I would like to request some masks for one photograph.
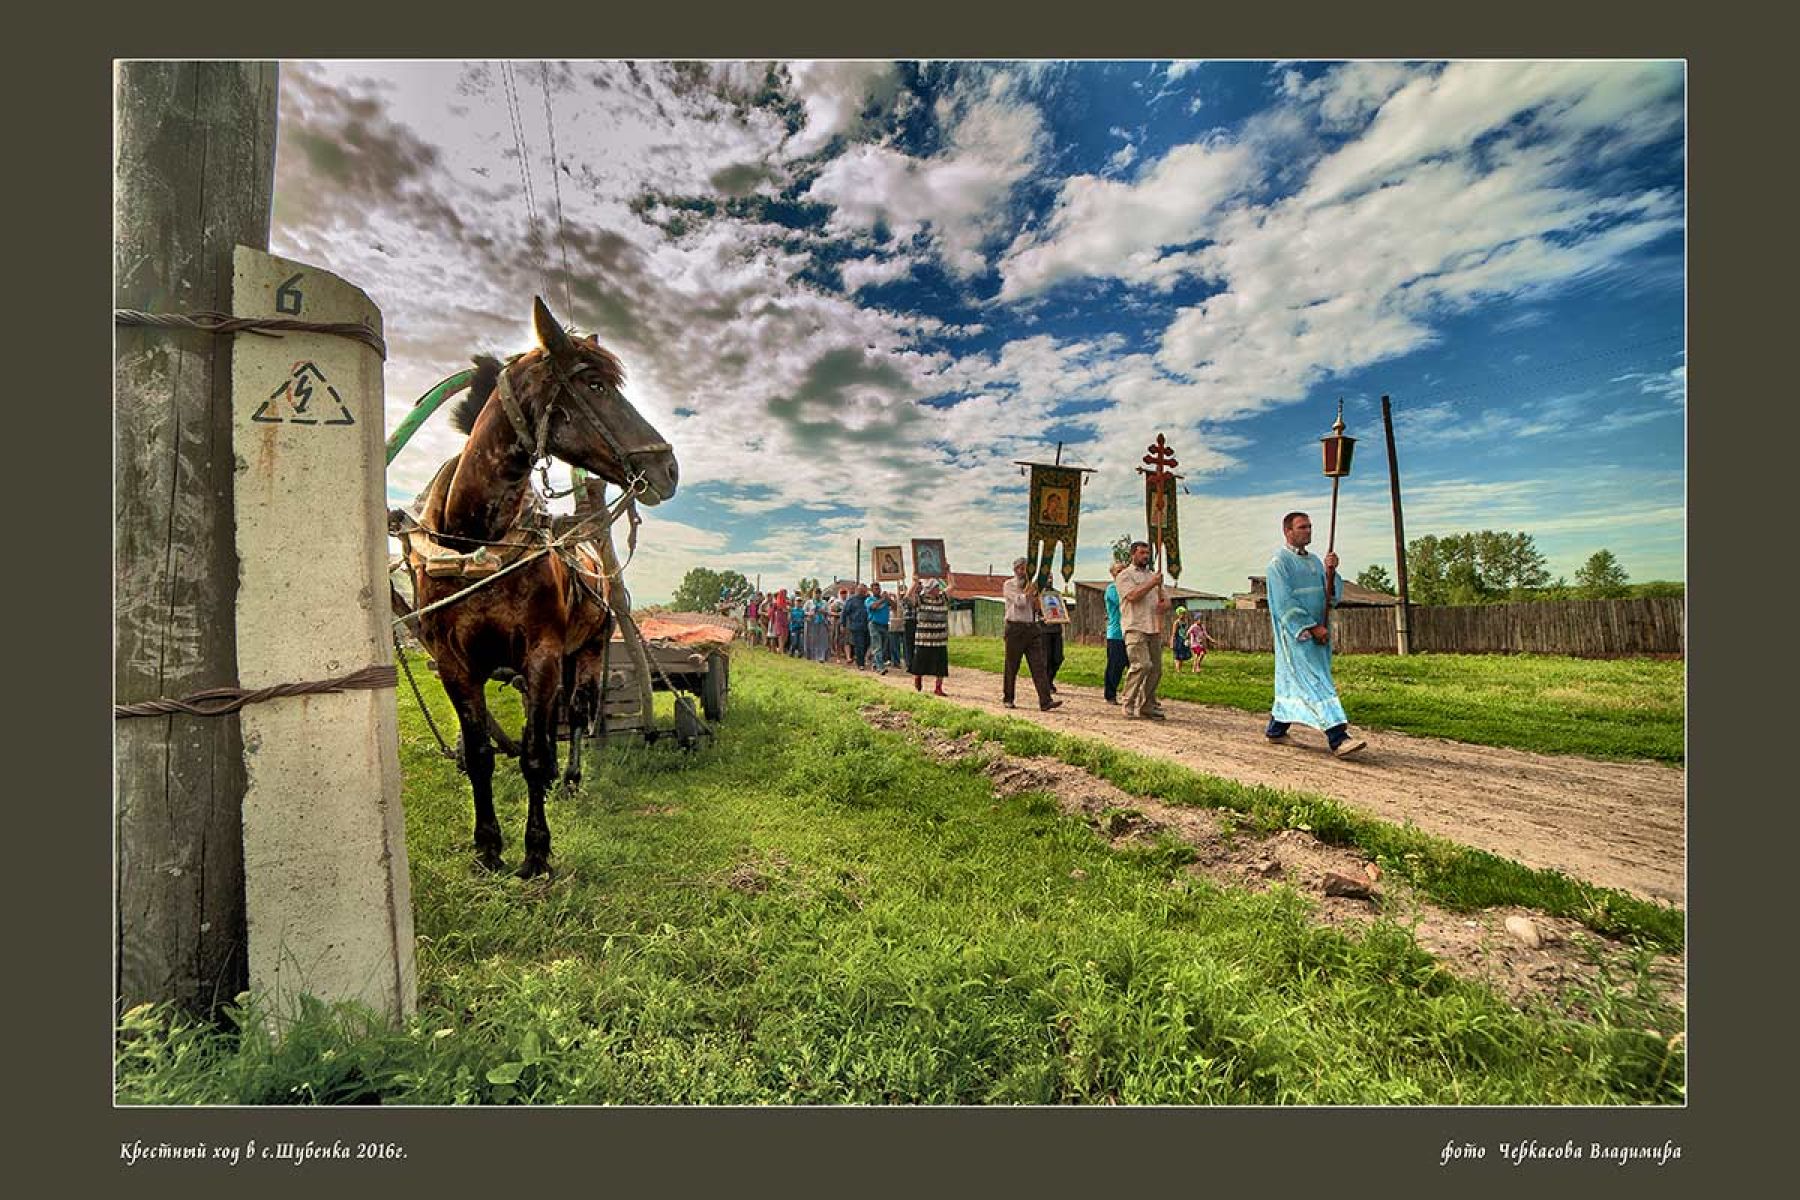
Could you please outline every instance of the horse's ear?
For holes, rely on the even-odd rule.
[[[574,353],[574,346],[569,336],[552,315],[540,297],[534,296],[534,325],[541,346],[554,357],[565,357]]]

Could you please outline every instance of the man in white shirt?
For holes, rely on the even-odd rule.
[[[1121,623],[1129,664],[1129,668],[1120,693],[1121,706],[1127,719],[1166,719],[1157,695],[1161,677],[1164,624],[1163,613],[1171,607],[1162,572],[1150,570],[1150,545],[1138,540],[1131,545],[1131,564],[1119,573],[1115,580],[1121,603]]]
[[[1041,710],[1047,711],[1061,706],[1061,701],[1053,700],[1050,690],[1050,675],[1045,657],[1042,635],[1042,619],[1038,604],[1040,590],[1028,580],[1028,559],[1020,556],[1013,564],[1013,577],[1003,583],[1003,600],[1005,606],[1003,692],[1003,704],[1010,709],[1015,707],[1016,680],[1021,656],[1028,665]]]

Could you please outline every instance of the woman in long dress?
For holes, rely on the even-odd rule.
[[[922,679],[928,674],[937,677],[933,694],[944,697],[943,681],[948,672],[947,640],[950,587],[946,581],[937,579],[916,580],[908,593],[908,599],[916,608],[913,652],[910,667],[915,679],[915,690],[922,690]]]
[[[806,658],[816,662],[827,662],[829,650],[828,607],[820,589],[816,587],[806,607],[805,626],[805,642]]]

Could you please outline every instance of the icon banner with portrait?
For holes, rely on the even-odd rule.
[[[1061,573],[1065,583],[1072,579],[1076,549],[1083,471],[1078,468],[1033,464],[1030,468],[1029,507],[1029,527],[1027,553],[1031,579],[1048,575],[1057,545],[1062,547]]]

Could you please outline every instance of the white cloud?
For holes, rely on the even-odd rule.
[[[947,131],[943,153],[922,160],[885,146],[859,145],[827,165],[808,190],[807,198],[833,206],[832,228],[855,234],[885,223],[899,243],[921,234],[927,235],[949,270],[965,277],[985,268],[984,247],[1004,229],[1007,200],[1014,186],[1031,172],[1044,131],[1041,118],[1033,105],[1009,97],[1007,76],[998,75],[974,93],[941,100],[938,115]]]
[[[899,75],[895,63],[838,60],[812,61],[802,60],[787,64],[794,89],[804,105],[806,116],[805,126],[788,140],[785,149],[790,156],[805,157],[825,148],[832,138],[854,131],[866,106],[891,104],[899,91]]]
[[[1135,282],[1166,284],[1174,278],[1162,250],[1210,236],[1222,205],[1254,182],[1256,165],[1252,151],[1241,143],[1223,140],[1177,147],[1131,184],[1084,174],[1066,180],[1044,233],[1019,237],[1009,249],[999,266],[1004,276],[1001,301],[1020,300],[1065,279],[1086,275],[1111,275]]]
[[[1129,143],[1123,146],[1108,159],[1104,174],[1118,174],[1123,172],[1138,159],[1138,150],[1136,146]]]
[[[1319,164],[1304,195],[1307,204],[1324,204],[1391,179],[1403,169],[1441,155],[1463,155],[1480,137],[1498,132],[1529,113],[1532,131],[1558,139],[1560,153],[1573,154],[1580,136],[1607,126],[1614,150],[1669,132],[1682,120],[1677,99],[1683,80],[1677,63],[1512,62],[1453,63],[1438,73],[1414,78],[1386,100],[1368,129],[1357,139]]]
[[[895,281],[909,276],[921,261],[914,255],[896,255],[889,257],[872,256],[845,262],[840,270],[846,292],[853,293],[867,286]]]
[[[1642,394],[1658,396],[1685,406],[1687,397],[1686,384],[1686,367],[1685,363],[1663,373],[1632,372],[1615,377],[1614,382],[1636,382]]]

